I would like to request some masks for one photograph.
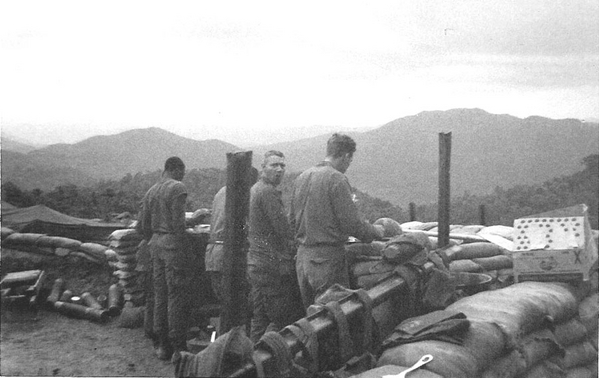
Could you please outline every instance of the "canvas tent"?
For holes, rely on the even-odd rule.
[[[117,223],[106,223],[85,219],[73,217],[59,212],[42,205],[38,205],[25,208],[6,208],[2,205],[2,227],[7,227],[22,233],[40,233],[55,236],[62,236],[86,242],[92,241],[96,242],[106,240],[113,231],[124,228],[123,224]]]

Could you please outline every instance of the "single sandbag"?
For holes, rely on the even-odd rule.
[[[455,260],[466,259],[470,259],[490,257],[499,255],[503,255],[505,250],[497,245],[492,243],[482,242],[476,242],[472,243],[468,243],[462,244],[456,248],[451,257]]]
[[[126,272],[130,272],[135,270],[136,264],[134,263],[129,263],[117,262],[115,266],[118,270],[124,271]]]
[[[51,237],[50,241],[50,245],[55,248],[63,248],[73,250],[75,251],[79,249],[82,243],[79,241],[74,239],[63,237]]]
[[[488,365],[501,356],[506,346],[506,342],[505,337],[501,329],[497,324],[490,322],[483,322],[474,320],[470,320],[470,326],[465,336],[463,347],[469,351],[479,363],[479,369],[486,369]]]
[[[490,364],[485,371],[481,374],[481,378],[513,378],[520,375],[526,371],[526,362],[524,356],[517,350],[512,350],[510,353],[490,362]]]
[[[543,329],[529,334],[524,337],[519,348],[526,362],[526,366],[530,368],[539,362],[548,358],[552,355],[558,353],[563,354],[563,351],[555,339],[555,337],[549,329]]]
[[[598,327],[599,311],[599,302],[598,304],[599,296],[598,292],[582,300],[579,306],[578,311],[580,322],[586,327],[589,334],[596,331]]]
[[[583,341],[587,336],[588,332],[585,326],[580,322],[578,318],[573,318],[567,321],[556,325],[553,331],[556,341],[563,347],[565,347]]]
[[[390,218],[378,218],[372,225],[379,225],[383,226],[384,232],[384,237],[389,237],[389,238],[397,236],[402,234],[402,229],[400,224],[396,221]]]
[[[69,256],[75,256],[80,257],[87,260],[97,264],[101,264],[105,263],[103,261],[93,257],[94,256],[90,256],[89,254],[78,251],[72,251],[68,250],[66,251],[70,251]]]
[[[138,249],[137,244],[136,245],[124,248],[118,247],[109,247],[114,250],[117,254],[124,255],[136,254]]]
[[[438,243],[438,238],[436,237],[431,236],[430,235],[429,240],[431,244],[431,252],[432,250],[436,250],[439,248]],[[457,246],[461,244],[462,243],[460,240],[454,239],[449,239],[449,243],[448,244],[445,248],[450,247]]]
[[[44,234],[32,233],[14,233],[9,235],[4,239],[2,244],[6,246],[17,245],[35,245],[38,239],[45,236]]]
[[[575,314],[577,307],[576,299],[567,286],[553,283],[522,282],[502,289],[481,292],[461,299],[449,306],[446,310],[451,311],[463,312],[471,320],[477,320],[497,323],[508,337],[508,346],[514,346],[520,337],[537,329],[541,329],[550,320],[560,322],[570,318]]]
[[[379,378],[383,377],[387,375],[397,375],[402,372],[408,369],[410,367],[391,365],[385,365],[361,373],[353,376],[350,378]],[[422,367],[409,373],[409,378],[443,378],[443,376],[432,372],[426,369],[426,365]]]
[[[565,348],[565,353],[561,356],[554,356],[549,359],[563,369],[567,369],[579,366],[583,366],[597,360],[597,352],[594,348],[587,340],[583,342],[571,345]]]
[[[577,315],[579,302],[575,294],[575,290],[569,285],[564,283],[550,282],[537,282],[531,281],[529,282],[522,282],[508,287],[504,289],[509,293],[513,293],[513,295],[528,298],[533,301],[538,301],[539,305],[555,325],[570,319]]]
[[[462,346],[440,341],[430,340],[400,345],[384,351],[377,362],[377,366],[392,365],[407,366],[411,366],[419,360],[424,354],[430,354],[434,356],[434,359],[426,365],[426,369],[447,378],[475,378],[479,376],[479,362],[467,349]]]
[[[123,241],[134,240],[138,242],[142,240],[142,236],[141,234],[137,232],[137,230],[130,228],[131,229],[126,229],[116,230],[109,236],[109,240],[116,240]]]
[[[514,231],[513,227],[500,225],[493,225],[495,226],[491,226],[485,227],[478,232],[481,233],[487,233],[495,235],[500,236],[511,241],[513,241],[513,237]]]
[[[495,256],[482,258],[476,258],[471,261],[481,266],[484,271],[507,269],[513,268],[513,261],[511,257],[506,255],[499,255]]]
[[[101,244],[93,243],[82,243],[79,248],[79,251],[97,256],[105,257],[105,252],[108,248],[108,247]]]
[[[453,272],[463,272],[478,273],[482,273],[484,270],[480,265],[469,259],[459,260],[451,261],[449,265],[449,270]]]
[[[381,259],[379,260],[357,262],[353,264],[350,270],[350,281],[352,288],[361,288],[368,289],[376,285],[380,281],[391,275],[396,266]]]
[[[114,253],[116,254],[116,259],[118,262],[125,263],[136,263],[137,261],[137,254],[128,254],[124,255],[122,254],[118,254]]]
[[[459,234],[474,235],[486,226],[478,225],[466,225],[464,226],[459,226],[451,230],[452,233]]]
[[[523,378],[566,378],[566,372],[555,364],[546,360],[544,360],[539,363],[526,372],[523,376]]]
[[[118,249],[116,248],[124,249],[137,248],[140,242],[140,240],[111,240],[109,243],[109,247],[111,248]]]
[[[437,226],[439,224],[436,222],[427,222],[425,223],[417,221],[409,221],[411,222],[407,222],[400,224],[403,230],[414,230],[427,231]]]
[[[3,240],[9,236],[15,233],[15,231],[9,228],[5,227],[1,227],[0,229],[1,235],[1,240]]]
[[[104,253],[107,260],[110,261],[116,261],[117,259],[117,253],[112,249],[106,249]]]
[[[590,334],[588,338],[588,340],[595,349],[596,350],[598,350],[598,341],[599,335],[596,329],[595,331]]]
[[[577,367],[569,369],[566,372],[566,378],[597,378],[597,373],[596,368],[594,369],[593,367],[587,366],[580,366],[582,367]]]
[[[370,243],[352,243],[345,245],[345,249],[347,261],[350,266],[360,259],[364,257],[371,257],[375,256],[380,257],[380,252]]]

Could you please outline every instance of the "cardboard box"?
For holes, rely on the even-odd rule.
[[[514,220],[513,253],[514,276],[515,282],[528,281],[571,281],[588,280],[593,271],[597,268],[598,253],[596,244],[593,238],[588,218],[586,205],[579,205],[571,207],[525,217]]]

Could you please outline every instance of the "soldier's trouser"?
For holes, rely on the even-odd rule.
[[[250,298],[252,309],[251,329],[250,338],[254,343],[258,342],[264,333],[268,331],[278,331],[303,317],[304,313],[295,276],[291,275],[286,275],[282,276],[275,272],[269,272],[253,265],[248,265],[248,277],[251,285]]]
[[[139,276],[141,281],[141,285],[144,292],[145,301],[144,322],[144,331],[145,335],[149,337],[153,337],[154,331],[153,332],[154,322],[154,295],[153,278],[152,280],[153,273],[152,269],[145,271],[140,271]]]
[[[161,338],[168,336],[173,346],[177,347],[185,345],[187,328],[190,317],[191,285],[191,251],[188,247],[184,236],[169,234],[154,234],[149,244],[152,256],[154,291],[154,333]]]
[[[349,274],[344,246],[329,246],[307,247],[299,245],[296,261],[296,269],[299,287],[304,307],[307,308],[314,303],[315,299],[326,291],[331,285],[337,283],[349,289]]]

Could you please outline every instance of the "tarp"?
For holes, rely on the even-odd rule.
[[[52,235],[70,237],[79,240],[84,240],[103,239],[109,235],[114,230],[126,227],[119,223],[106,223],[93,220],[79,218],[70,216],[49,208],[43,205],[30,206],[32,207],[8,209],[2,206],[2,226],[10,228],[18,232],[34,232]]]

